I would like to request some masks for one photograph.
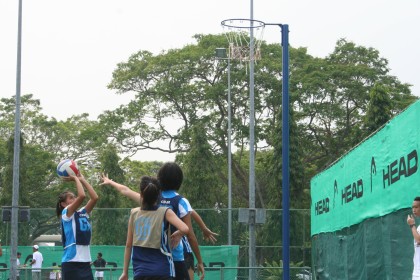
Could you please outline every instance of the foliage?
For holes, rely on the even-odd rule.
[[[200,127],[208,147],[200,151],[208,166],[218,165],[219,157],[227,158],[227,119],[226,64],[222,61],[214,62],[214,49],[227,45],[222,35],[196,35],[197,44],[167,51],[155,56],[148,52],[141,51],[131,56],[128,61],[118,64],[109,87],[116,90],[121,94],[134,91],[137,95],[133,101],[101,116],[101,121],[115,132],[112,137],[127,152],[151,148],[181,154],[197,153],[195,149],[194,130]],[[309,56],[304,48],[290,49],[290,77],[291,107],[295,118],[291,125],[291,151],[292,159],[291,163],[293,203],[299,202],[296,207],[309,207],[308,190],[309,178],[337,159],[341,154],[363,140],[363,119],[370,99],[368,95],[375,83],[380,83],[387,87],[394,103],[393,114],[397,113],[415,99],[409,94],[409,87],[388,74],[387,60],[381,57],[376,49],[362,47],[342,39],[337,42],[333,53],[323,59]],[[281,47],[276,44],[262,44],[262,53],[269,53],[274,55],[265,57],[255,65],[255,123],[256,155],[262,152],[279,149],[279,139],[273,139],[273,129],[281,129],[278,116],[281,112],[279,93],[281,89],[281,58]],[[246,68],[233,60],[231,64],[232,135],[234,155],[232,168],[236,185],[244,196],[242,200],[235,199],[240,205],[245,203],[248,186],[247,154],[249,113],[247,92],[249,87]],[[268,176],[262,175],[255,179],[259,189],[273,189],[273,181],[264,180]],[[265,197],[257,188],[259,205],[270,204],[273,196]],[[164,148],[155,146],[163,139],[170,144]],[[280,163],[281,157],[275,153],[275,159]],[[178,121],[175,129],[170,120]],[[219,179],[225,179],[223,173],[219,173]],[[277,162],[277,175],[280,167]],[[270,163],[263,160],[262,165]],[[212,156],[206,156],[208,150]]]
[[[123,233],[122,235],[120,230],[126,228],[124,216],[120,212],[114,211],[98,211],[95,215],[95,219],[101,222],[94,228],[93,240],[96,244],[109,245],[115,245],[123,243],[126,237]],[[125,180],[123,170],[119,164],[119,157],[116,148],[110,144],[102,150],[99,156],[102,171],[115,181],[124,184]],[[96,206],[98,208],[102,208],[107,209],[117,207],[121,207],[121,198],[119,193],[113,188],[108,186],[104,186],[97,189],[97,193],[100,198]],[[113,225],[111,226],[102,226],[104,225]]]
[[[298,123],[302,124],[307,141],[311,148],[311,153],[307,153],[304,159],[304,163],[314,164],[317,168],[316,172],[318,172],[338,158],[342,154],[358,143],[363,140],[361,131],[363,124],[363,119],[370,99],[369,93],[375,84],[379,83],[388,88],[390,95],[395,98],[393,114],[398,113],[415,99],[409,93],[409,85],[400,83],[397,78],[389,75],[389,70],[386,59],[382,58],[377,50],[356,45],[341,38],[337,43],[333,53],[323,59],[312,59],[301,69],[295,72],[295,77],[299,77],[299,80],[292,78],[291,86],[298,110],[299,118]]]
[[[36,208],[48,203],[54,204],[55,197],[51,197],[47,183],[51,178],[51,172],[55,167],[52,155],[36,146],[26,146],[24,135],[21,135],[20,146],[19,176],[18,181],[19,185],[18,189],[14,190],[13,180],[14,174],[13,168],[14,148],[14,137],[9,138],[4,156],[2,159],[2,168],[0,174],[0,204],[12,206],[12,196],[15,191],[19,193],[19,198],[18,205]],[[21,245],[30,244],[33,239],[37,237],[36,233],[32,232],[32,236],[29,236],[30,228],[26,225],[21,227],[19,234],[19,238]],[[37,232],[42,228],[46,230],[51,228],[47,219],[40,219],[36,221],[38,222]]]
[[[209,143],[207,142],[206,131],[208,130],[196,124],[192,131],[190,150],[188,154],[178,156],[184,170],[184,181],[180,193],[186,196],[189,200],[194,202],[194,208],[203,209],[207,209],[215,207],[221,207],[225,208],[227,204],[226,198],[227,196],[225,182],[227,181],[220,178],[226,179],[226,176],[220,168],[223,164],[211,152]]]
[[[378,84],[375,84],[370,93],[370,98],[365,118],[364,120],[366,128],[366,133],[372,133],[381,127],[385,124],[391,119],[392,115],[392,103],[390,99],[389,93],[387,92],[386,88]]]
[[[64,158],[71,158],[77,160],[82,170],[86,170],[89,175],[89,163],[95,160],[94,148],[101,145],[102,139],[95,129],[94,122],[87,119],[87,114],[72,117],[65,121],[58,121],[43,115],[39,100],[33,99],[32,95],[23,95],[21,99],[21,142],[19,186],[19,204],[33,208],[55,207],[57,195],[66,188],[74,188],[73,184],[60,182],[55,171],[57,163]],[[0,165],[0,202],[4,205],[11,205],[13,168],[13,146],[15,103],[15,98],[0,98]],[[20,244],[30,244],[38,236],[58,227],[56,217],[38,215],[31,217],[31,236],[23,233],[29,230],[26,225],[20,225],[19,236]]]
[[[113,179],[137,190],[141,175],[155,175],[161,163],[130,160],[130,156],[148,149],[177,154],[177,160],[182,166],[185,176],[184,184],[180,191],[187,197],[195,208],[211,208],[204,219],[214,224],[219,220],[217,231],[222,231],[227,219],[219,210],[227,207],[228,109],[227,78],[227,62],[214,60],[214,49],[228,46],[224,34],[214,35],[194,35],[196,43],[155,55],[142,49],[117,65],[109,86],[119,94],[135,93],[135,97],[127,104],[101,114],[96,121],[89,120],[88,114],[77,115],[61,121],[43,114],[40,101],[27,94],[21,97],[22,148],[21,153],[21,192],[20,203],[35,207],[53,207],[58,193],[67,188],[74,188],[73,184],[60,182],[55,174],[55,164],[65,157],[77,160],[84,174],[99,192],[98,208],[133,207],[137,205],[118,195],[109,185],[96,188],[98,172],[105,171]],[[389,73],[388,61],[380,55],[378,50],[357,45],[344,39],[339,39],[332,53],[323,58],[310,56],[305,48],[290,48],[290,197],[292,208],[310,208],[309,192],[310,178],[332,163],[340,156],[417,99],[410,92],[410,86],[400,81]],[[256,206],[266,208],[280,208],[282,199],[282,147],[281,130],[282,50],[280,45],[262,42],[262,58],[255,66],[255,144]],[[249,82],[247,66],[232,59],[231,64],[232,156],[232,186],[233,208],[249,207]],[[0,202],[9,204],[11,198],[14,118],[15,100],[11,98],[0,98]],[[259,229],[258,242],[278,245],[279,239],[272,233],[280,229],[279,218],[272,216],[267,219],[267,223]],[[40,234],[57,230],[57,220],[40,214],[30,231],[34,234],[26,242]],[[111,229],[97,229],[94,238],[96,243],[119,244],[125,236],[114,240],[112,236],[118,234]],[[119,223],[127,213],[113,216],[98,212],[94,214],[101,223],[107,219],[116,223],[116,228],[127,227]],[[234,237],[240,245],[247,245],[246,232]],[[303,226],[299,219],[291,230]],[[246,225],[234,224],[236,229],[244,229]],[[296,235],[292,239],[300,240],[302,236]]]
[[[264,265],[265,268],[267,268],[263,270],[264,278],[264,279],[269,280],[281,280],[283,275],[283,271],[281,268],[283,267],[283,263],[281,260],[277,262],[274,260],[270,262],[266,261]]]
[[[263,274],[261,279],[268,280],[281,280],[283,276],[283,264],[282,260],[278,261],[278,262],[274,260],[272,261],[265,260],[264,264],[264,268],[265,268],[262,273]],[[303,266],[303,262],[290,262],[289,266],[292,267],[301,267]]]

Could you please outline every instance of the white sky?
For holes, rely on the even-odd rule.
[[[173,48],[180,48],[195,41],[191,37],[196,34],[215,34],[223,32],[220,21],[231,18],[250,18],[250,0],[175,1],[163,0],[146,1],[136,0],[23,0],[22,82],[21,95],[31,93],[40,100],[45,114],[62,120],[73,115],[88,112],[93,119],[105,110],[111,110],[128,101],[133,95],[119,96],[106,88],[118,63],[125,61],[132,54],[140,50],[146,50],[156,53]],[[289,40],[292,47],[307,47],[310,55],[324,57],[333,51],[336,41],[342,37],[357,44],[378,49],[381,56],[388,59],[391,72],[403,82],[411,84],[413,94],[420,96],[420,30],[420,0],[389,1],[385,0],[355,0],[351,1],[331,0],[254,0],[254,18],[268,23],[279,23],[288,24],[290,29]],[[18,0],[0,0],[0,97],[12,97],[16,91],[16,65]],[[270,43],[280,42],[280,29],[276,26],[266,26],[263,39]],[[143,151],[140,156],[141,160],[173,160],[174,155]]]

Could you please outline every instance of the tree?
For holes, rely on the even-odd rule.
[[[196,125],[192,130],[191,142],[190,151],[184,155],[180,155],[179,159],[182,165],[184,172],[184,181],[182,186],[180,192],[186,196],[195,208],[206,209],[212,208],[219,204],[227,205],[226,196],[226,185],[227,180],[221,180],[221,178],[225,178],[227,177],[219,173],[222,171],[219,167],[221,163],[219,159],[210,150],[211,146],[208,144],[206,134],[206,128]]]
[[[171,50],[156,56],[144,51],[139,52],[130,57],[128,62],[119,64],[113,75],[113,80],[109,86],[121,93],[128,91],[137,92],[136,99],[126,106],[122,106],[113,112],[108,112],[100,117],[100,121],[108,131],[114,131],[112,136],[115,142],[119,144],[129,153],[148,148],[157,149],[168,152],[187,153],[191,150],[192,136],[191,130],[197,125],[205,123],[207,128],[205,132],[212,154],[226,156],[228,151],[227,142],[227,119],[226,64],[215,64],[213,55],[216,47],[226,45],[225,37],[218,35],[196,35],[198,44],[188,46],[180,50]],[[248,189],[248,168],[242,168],[240,161],[247,151],[248,135],[248,120],[249,116],[247,90],[248,86],[247,71],[240,64],[232,63],[232,112],[233,142],[239,154],[238,160],[233,160],[233,172],[241,190],[237,192],[242,196],[246,194]],[[267,115],[262,113],[266,106],[265,93],[258,94],[256,127],[268,127],[264,123]],[[260,136],[261,131],[256,129],[256,138],[258,143],[263,140]],[[158,143],[165,140],[169,143],[167,147],[159,147]],[[179,120],[178,127],[174,128],[170,120]]]
[[[302,124],[305,131],[307,147],[311,147],[305,157],[305,163],[317,166],[317,173],[333,162],[340,156],[363,139],[363,135],[360,131],[363,125],[363,119],[370,99],[369,93],[375,84],[379,83],[388,88],[393,104],[393,114],[397,113],[416,99],[410,94],[409,85],[401,83],[396,77],[389,75],[388,61],[380,56],[377,50],[356,45],[341,38],[337,43],[333,52],[324,59],[310,59],[292,74],[291,91],[296,93],[298,112],[299,116],[298,123]]]
[[[37,208],[55,205],[55,196],[51,196],[50,189],[47,183],[55,167],[53,160],[53,155],[35,146],[26,145],[24,135],[21,135],[19,175],[19,197],[18,206],[28,206],[31,208]],[[13,179],[14,137],[10,137],[7,143],[6,151],[4,159],[2,163],[3,168],[0,173],[0,205],[12,205]],[[32,244],[32,241],[41,234],[57,226],[51,222],[51,215],[43,216],[34,215],[31,219],[31,223],[19,223],[19,244],[25,245]],[[34,227],[38,230],[30,231],[30,228]]]
[[[143,149],[157,149],[172,153],[187,154],[193,150],[193,131],[197,125],[205,128],[205,138],[210,148],[200,150],[204,158],[206,149],[217,157],[227,158],[227,123],[226,63],[215,63],[213,55],[216,48],[226,46],[224,35],[196,35],[197,44],[167,51],[155,56],[149,52],[141,51],[131,56],[128,61],[118,64],[109,87],[121,94],[134,91],[137,95],[133,101],[101,116],[100,121],[107,131],[112,131],[111,139],[127,153],[134,153]],[[397,113],[414,100],[409,91],[409,85],[400,83],[397,78],[389,75],[387,60],[381,57],[377,50],[356,45],[341,38],[337,43],[333,53],[325,58],[315,58],[307,54],[306,48],[290,48],[290,88],[298,138],[301,144],[293,150],[301,154],[297,157],[307,169],[303,182],[308,190],[309,178],[330,164],[346,151],[362,140],[363,120],[369,100],[369,93],[374,84],[379,82],[388,88],[394,102],[393,113]],[[276,116],[280,112],[281,82],[281,47],[276,44],[262,43],[262,58],[255,66],[255,155],[278,148],[270,138],[276,125]],[[237,198],[246,204],[248,189],[248,167],[246,163],[249,139],[248,77],[246,69],[235,61],[231,61],[232,141],[235,154],[232,162],[234,179],[239,187]],[[261,189],[267,188],[269,184],[262,175],[256,178],[256,185]],[[257,188],[259,205],[267,204],[261,191]],[[158,146],[163,141],[167,141],[167,147]],[[224,176],[223,172],[217,172],[220,179]],[[176,124],[169,120],[177,120]]]
[[[19,205],[34,208],[48,208],[55,207],[57,195],[66,188],[72,189],[73,185],[61,182],[57,176],[55,171],[57,163],[64,158],[76,159],[80,167],[89,174],[89,168],[86,164],[95,160],[96,156],[95,149],[106,140],[98,130],[97,122],[87,120],[88,115],[74,116],[65,121],[58,121],[43,114],[39,100],[33,99],[33,95],[23,95],[21,99],[21,138],[20,173],[20,188]],[[0,98],[0,190],[0,200],[3,205],[11,205],[13,164],[13,142],[14,130],[15,98]],[[20,244],[32,244],[33,240],[41,234],[50,233],[57,233],[59,229],[59,224],[55,215],[48,212],[33,211],[30,222],[31,232],[25,231],[26,225],[21,224],[20,235]]]
[[[290,106],[289,115],[289,164],[290,176],[289,180],[291,207],[298,209],[306,207],[309,201],[309,191],[308,182],[305,173],[306,169],[302,162],[305,150],[303,149],[302,140],[303,135],[298,135],[301,131],[297,125],[293,106]],[[270,195],[271,199],[268,204],[268,208],[282,208],[281,202],[282,200],[282,170],[283,166],[282,147],[282,128],[281,116],[278,117],[275,128],[270,138],[270,143],[273,147],[273,151],[268,158],[265,166],[268,166],[267,170],[270,175],[271,181],[271,187],[268,191]]]
[[[364,120],[365,124],[366,133],[370,134],[374,132],[385,124],[391,119],[392,115],[392,105],[389,93],[387,92],[386,88],[378,84],[375,84],[370,93],[370,98],[368,106],[366,115]]]
[[[121,206],[121,195],[114,189],[108,186],[104,186],[97,189],[98,196],[100,198],[96,206],[96,212],[93,217],[96,222],[93,239],[96,244],[116,245],[123,244],[127,235],[121,234],[121,230],[126,228],[127,211],[121,212],[114,209]],[[125,180],[123,169],[119,166],[119,157],[117,153],[117,149],[111,145],[107,145],[101,152],[99,158],[101,165],[101,170],[115,181],[124,184]],[[138,208],[140,205],[140,200],[137,206]]]
[[[48,152],[55,155],[55,160],[58,162],[65,158],[76,159],[81,166],[86,162],[96,162],[96,148],[106,143],[108,134],[104,132],[97,122],[89,120],[87,113],[80,115],[71,117],[64,121],[58,121],[54,118],[49,117],[43,114],[41,104],[39,100],[33,98],[31,94],[21,96],[21,130],[24,135],[27,145],[35,145]],[[13,134],[14,130],[15,98],[0,98],[0,138],[5,140]]]

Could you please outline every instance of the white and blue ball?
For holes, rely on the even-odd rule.
[[[67,177],[71,175],[75,176],[79,175],[79,170],[76,162],[70,159],[65,159],[60,162],[57,167],[57,172],[58,176],[63,177]]]

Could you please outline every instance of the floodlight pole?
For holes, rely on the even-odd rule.
[[[251,0],[250,15],[251,20],[250,23],[250,66],[250,96],[249,109],[250,113],[249,120],[249,186],[249,258],[249,267],[251,267],[249,274],[249,279],[256,279],[256,270],[254,269],[256,266],[256,235],[255,230],[256,226],[255,213],[256,204],[255,199],[255,107],[254,80],[254,58],[254,48],[253,7],[253,0]]]
[[[232,164],[231,141],[231,77],[230,50],[227,54],[225,48],[217,48],[216,51],[216,59],[227,59],[228,65],[228,245],[232,245]]]
[[[282,116],[282,248],[283,270],[283,280],[290,280],[290,237],[289,233],[290,221],[290,190],[289,177],[290,173],[289,168],[289,140],[290,136],[289,131],[289,108],[290,104],[289,97],[289,30],[287,24],[264,24],[266,25],[276,25],[281,28],[282,40]]]
[[[18,203],[19,199],[19,176],[20,154],[20,103],[21,81],[21,52],[22,30],[22,0],[19,0],[18,17],[18,30],[17,53],[17,64],[16,81],[15,120],[14,143],[13,177],[12,209],[11,220],[11,239],[10,246],[11,244],[10,265],[10,279],[15,280],[17,277],[17,262],[16,260],[17,256],[18,234],[18,215],[19,207]]]
[[[232,162],[231,141],[231,73],[230,56],[230,52],[229,50],[228,59],[228,245],[232,245]]]

